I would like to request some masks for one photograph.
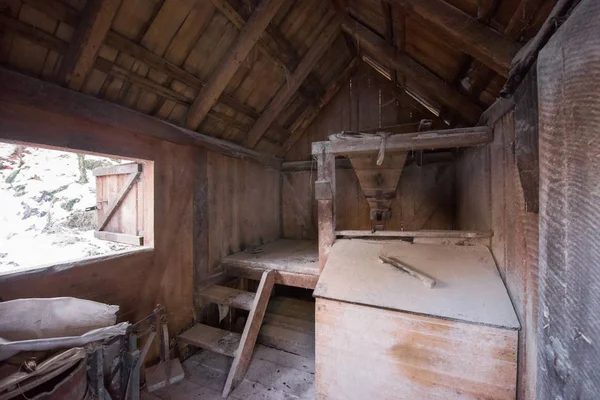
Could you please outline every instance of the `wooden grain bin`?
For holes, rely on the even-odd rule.
[[[338,240],[333,247],[314,293],[316,299],[316,373],[317,399],[361,400],[368,399],[514,399],[516,395],[518,330],[519,324],[510,300],[489,250],[484,246],[465,246],[426,244],[411,244],[399,241]],[[414,278],[392,266],[378,262],[380,253],[392,256],[436,280],[435,288],[430,289]]]

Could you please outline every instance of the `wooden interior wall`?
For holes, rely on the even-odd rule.
[[[217,155],[196,147],[171,143],[137,133],[128,123],[149,117],[134,115],[108,103],[79,101],[82,96],[58,87],[47,91],[30,87],[14,98],[8,95],[0,97],[0,140],[15,141],[135,159],[151,160],[149,170],[153,177],[154,211],[154,249],[117,256],[109,256],[87,261],[66,264],[56,268],[43,269],[29,274],[0,277],[0,297],[5,300],[28,297],[74,296],[119,305],[119,320],[135,321],[149,313],[158,302],[167,309],[170,335],[178,334],[192,323],[194,316],[194,283],[194,269],[198,256],[202,265],[214,268],[219,257],[244,246],[279,236],[279,172],[253,162]],[[199,251],[198,235],[208,234],[211,262],[208,251]],[[106,125],[87,118],[87,114],[107,116]],[[206,200],[206,214],[199,215],[199,201],[204,196]],[[209,223],[203,232],[197,224],[207,214]],[[28,101],[28,95],[36,96],[37,101]],[[202,179],[201,171],[207,171],[207,179]]]
[[[392,219],[386,223],[386,230],[454,229],[454,165],[446,163],[420,165],[412,164],[403,169],[397,191],[397,197],[392,204]],[[282,228],[284,237],[296,239],[317,239],[317,205],[314,196],[314,183],[317,171],[304,171],[300,172],[282,172]],[[353,169],[345,169],[337,168],[336,173],[336,230],[371,230],[371,223],[369,217],[370,208],[365,198]]]
[[[208,220],[209,238],[208,263],[210,275],[221,272],[220,259],[224,256],[243,250],[249,246],[256,245],[274,240],[280,237],[279,213],[280,207],[280,180],[278,171],[268,168],[253,162],[236,159],[212,153],[208,154],[208,188],[209,216]]]
[[[345,130],[368,129],[416,121],[427,117],[410,107],[397,103],[389,85],[373,68],[363,63],[345,87],[341,88],[330,104],[325,108],[286,155],[286,161],[311,160],[311,142],[327,140],[327,135]],[[394,230],[409,229],[453,229],[454,219],[454,179],[453,166],[441,163],[418,166],[414,164],[404,168],[397,191],[397,198],[392,205],[392,220],[386,224],[386,229]],[[314,171],[282,172],[282,228],[284,237],[300,239],[305,238],[317,239],[317,215],[313,184],[316,179],[316,165]],[[353,169],[337,169],[336,174],[336,197],[337,229],[370,230],[369,209]]]
[[[494,141],[489,147],[469,149],[460,155],[456,167],[456,180],[457,204],[456,221],[458,229],[470,229],[488,231],[492,230],[491,250],[517,313],[522,328],[519,335],[518,376],[518,394],[521,399],[536,399],[537,304],[538,300],[538,214],[526,211],[526,206],[515,154],[515,137],[523,133],[515,130],[515,112],[511,111],[500,119],[494,127]],[[524,107],[523,102],[518,102],[516,107]],[[537,109],[529,111],[537,116]]]
[[[329,105],[321,112],[301,137],[285,156],[285,161],[303,161],[311,159],[311,142],[327,140],[327,135],[345,130],[369,129],[415,121],[428,117],[411,108],[398,103],[395,99],[390,83],[369,65],[362,63],[349,82],[341,88]]]
[[[600,306],[600,247],[597,234],[600,218],[600,141],[600,98],[597,93],[600,86],[600,1],[582,0],[540,53],[538,63],[540,184],[539,198],[540,212],[539,319],[538,382],[539,398],[597,398],[600,391],[600,372],[597,367],[600,360],[598,310]]]

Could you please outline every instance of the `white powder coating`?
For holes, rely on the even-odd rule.
[[[334,300],[472,323],[518,330],[520,326],[509,297],[489,249],[483,245],[469,246],[422,244],[412,244],[400,241],[338,240],[333,247],[315,290],[313,296]],[[379,262],[380,253],[393,257],[435,280],[437,284],[431,289],[425,287],[419,280],[388,264]]]
[[[85,220],[84,208],[96,206],[95,183],[91,168],[87,170],[88,183],[79,183],[80,177],[77,154],[68,152],[0,143],[0,273],[18,270],[80,258],[105,254],[131,247],[130,246],[96,239],[93,235],[95,221],[93,217],[95,210],[87,215],[93,218]],[[97,156],[85,155],[86,160],[107,165],[117,164],[122,161]]]

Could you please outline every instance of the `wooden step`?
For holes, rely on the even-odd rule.
[[[241,336],[240,334],[228,331],[202,324],[197,324],[177,337],[181,343],[182,343],[191,345],[213,351],[233,358],[240,342]]]
[[[223,286],[215,285],[206,289],[199,293],[200,297],[210,302],[223,305],[250,311],[253,305],[255,297],[255,293],[240,290]]]

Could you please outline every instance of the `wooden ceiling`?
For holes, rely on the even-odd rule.
[[[364,60],[389,79],[389,84],[408,93],[453,125],[473,125],[485,108],[494,102],[505,82],[510,61],[521,45],[535,34],[557,0],[177,0],[0,0],[0,62],[3,66],[98,97],[208,135],[232,141],[268,154],[283,156]]]

